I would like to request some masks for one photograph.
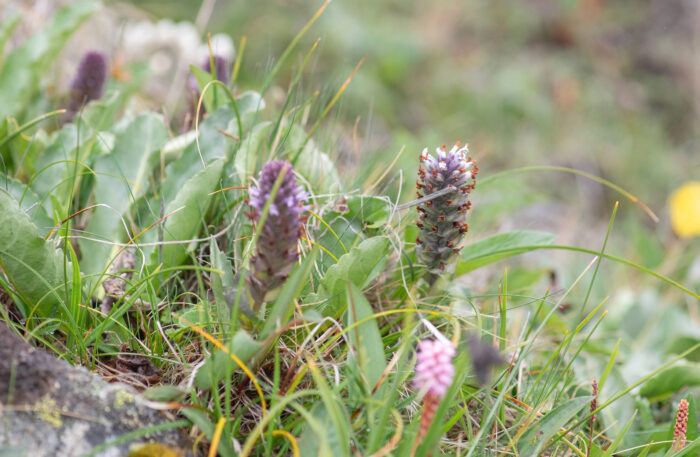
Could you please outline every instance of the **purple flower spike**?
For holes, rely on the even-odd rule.
[[[417,182],[418,198],[428,197],[437,193],[436,197],[417,205],[419,219],[417,225],[421,231],[416,241],[419,258],[428,268],[429,273],[426,279],[431,285],[437,278],[446,268],[455,255],[460,251],[463,238],[468,229],[465,219],[471,204],[468,197],[475,185],[475,177],[479,169],[467,155],[468,151],[467,147],[460,147],[458,142],[449,152],[444,146],[436,150],[436,157],[429,154],[426,147],[420,156],[419,177]]]
[[[103,53],[92,51],[86,53],[81,60],[78,69],[77,73],[71,84],[71,90],[69,103],[67,113],[71,119],[81,108],[87,102],[101,98],[104,86],[107,76],[107,61]]]
[[[307,194],[297,182],[290,162],[275,160],[264,165],[257,186],[249,188],[249,198],[250,212],[246,214],[257,225],[277,179],[281,172],[285,173],[280,187],[270,204],[268,213],[258,240],[256,253],[252,259],[251,273],[248,278],[249,291],[257,307],[264,301],[266,295],[281,285],[288,276],[299,257],[297,246],[303,224],[306,219],[305,213],[309,207],[303,204]]]
[[[420,390],[426,390],[427,395],[443,398],[452,383],[454,375],[454,368],[452,360],[455,355],[455,347],[450,341],[429,340],[425,340],[418,343],[417,362],[415,368],[415,376],[413,379],[414,387]]]

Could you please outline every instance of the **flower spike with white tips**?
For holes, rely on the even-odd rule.
[[[479,169],[468,155],[468,146],[461,147],[459,142],[448,151],[445,146],[436,149],[435,157],[428,153],[428,148],[424,149],[419,158],[420,162],[417,182],[418,198],[428,197],[437,193],[436,197],[417,205],[419,220],[417,224],[420,230],[419,236],[416,240],[419,258],[428,268],[429,274],[426,279],[430,285],[448,268],[455,255],[460,251],[463,238],[468,229],[465,221],[467,212],[471,206],[469,196],[475,185],[475,177]]]

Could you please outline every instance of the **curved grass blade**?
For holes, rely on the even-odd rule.
[[[657,278],[670,285],[682,291],[700,301],[700,295],[677,282],[645,267],[617,256],[612,255],[593,250],[571,246],[559,245],[532,245],[530,246],[520,246],[513,248],[491,251],[487,255],[509,254],[506,257],[536,250],[548,249],[559,250],[566,250],[599,256],[603,257],[621,264],[632,267]],[[460,271],[460,267],[458,262],[457,268],[458,274]]]
[[[567,167],[551,166],[529,166],[508,170],[500,173],[496,173],[480,180],[479,185],[481,187],[490,182],[516,173],[534,171],[556,171],[568,173],[581,176],[590,179],[603,185],[621,194],[634,203],[640,206],[654,222],[659,222],[658,216],[645,204],[632,194],[621,187],[605,179],[583,171]]]

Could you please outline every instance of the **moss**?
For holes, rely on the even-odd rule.
[[[57,406],[56,401],[47,394],[42,398],[40,402],[36,404],[34,408],[38,415],[42,420],[55,427],[58,428],[62,426],[62,422],[60,412]]]
[[[115,397],[114,401],[113,406],[118,409],[122,407],[127,403],[134,403],[134,398],[132,394],[124,390],[119,390],[115,393]]]

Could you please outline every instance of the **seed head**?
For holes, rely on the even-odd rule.
[[[248,278],[249,290],[256,305],[261,304],[268,292],[273,291],[284,282],[298,259],[299,255],[297,246],[303,224],[306,219],[305,213],[308,208],[303,202],[306,198],[306,194],[302,187],[298,185],[290,162],[277,160],[265,164],[256,185],[249,188],[249,199],[250,211],[246,214],[252,220],[254,225],[258,223],[266,203],[270,200],[272,190],[280,174],[284,173],[280,187],[270,203],[268,213],[259,236],[255,255],[252,259],[251,272]]]
[[[439,195],[417,206],[421,220],[418,225],[420,232],[417,240],[419,257],[429,270],[427,279],[430,285],[441,275],[456,254],[460,251],[463,238],[468,229],[465,221],[467,212],[471,205],[469,195],[475,184],[475,178],[478,168],[467,155],[468,151],[467,146],[460,148],[459,143],[447,151],[445,146],[436,149],[436,156],[429,154],[426,147],[419,158],[420,162],[417,182],[418,198],[427,197],[434,194]]]

